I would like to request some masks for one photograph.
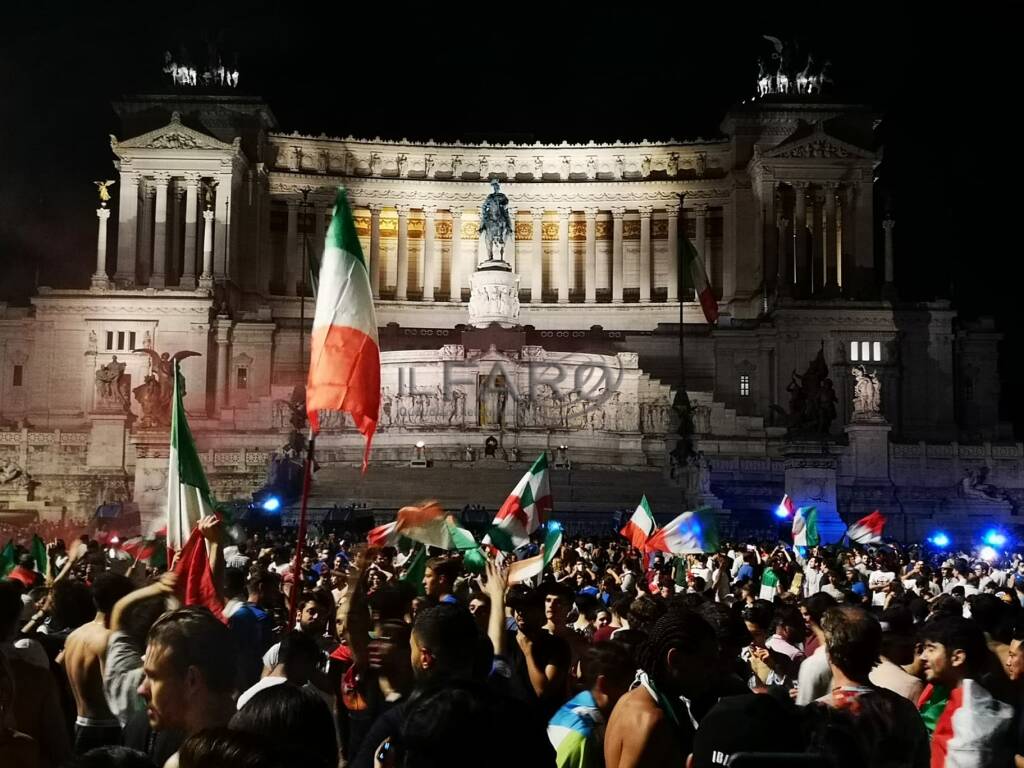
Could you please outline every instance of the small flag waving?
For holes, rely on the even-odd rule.
[[[795,505],[791,497],[784,493],[782,500],[777,508],[776,513],[779,518],[791,518],[796,510]]]
[[[196,605],[207,607],[219,620],[224,621],[222,600],[218,595],[214,582],[205,539],[197,527],[192,532],[175,566],[174,571],[178,577],[176,588],[185,606]]]
[[[212,495],[191,434],[183,404],[182,393],[183,378],[179,370],[179,363],[175,360],[171,426],[171,437],[167,485],[168,497],[167,547],[174,552],[181,552],[191,533],[196,527],[201,517],[213,514],[214,508]]]
[[[660,551],[676,555],[694,553],[714,552],[718,550],[719,540],[716,521],[710,509],[705,508],[695,511],[686,511],[652,535],[646,544],[647,551]]]
[[[0,578],[6,577],[15,566],[16,551],[12,540],[9,539],[6,545],[0,553]]]
[[[395,521],[372,529],[368,535],[368,544],[373,547],[396,546],[402,537],[439,549],[465,551],[477,548],[478,544],[468,530],[458,527],[451,516],[446,514],[437,502],[432,501],[416,506],[412,505],[401,508],[398,512]]]
[[[307,413],[314,435],[319,431],[318,410],[348,412],[365,440],[363,471],[367,468],[372,438],[375,433],[380,405],[380,355],[375,312],[367,267],[357,235],[346,193],[339,188],[331,222],[327,232],[319,277],[311,343],[311,354],[306,394]]]
[[[873,512],[851,525],[846,534],[852,542],[864,544],[881,542],[886,519],[884,515],[878,510],[874,510]]]
[[[507,577],[509,585],[526,582],[531,580],[541,575],[559,551],[563,540],[563,532],[560,524],[552,523],[549,527],[543,544],[541,553],[537,556],[513,563],[509,569]]]
[[[627,523],[619,533],[630,541],[633,547],[643,550],[648,539],[654,533],[656,526],[649,504],[645,496],[643,496],[640,503]]]
[[[792,530],[794,546],[813,547],[818,545],[820,541],[817,524],[818,520],[818,513],[816,507],[801,507],[797,509],[793,519]]]
[[[704,316],[709,324],[715,324],[719,316],[719,308],[703,264],[701,256],[685,234],[685,229],[681,227],[678,238],[679,248],[679,260],[682,266],[684,284],[694,290],[703,311]]]
[[[50,570],[50,559],[45,544],[38,534],[32,534],[31,552],[35,563],[35,570],[41,574],[48,582],[51,577]]]
[[[547,459],[546,453],[542,453],[512,491],[497,513],[483,543],[492,544],[502,551],[511,551],[528,543],[530,534],[537,530],[548,518],[553,506],[550,490]]]

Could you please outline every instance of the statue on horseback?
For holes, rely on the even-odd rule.
[[[484,235],[487,248],[487,261],[504,261],[504,250],[506,239],[514,236],[514,227],[508,211],[508,197],[500,191],[500,183],[493,179],[491,183],[493,191],[487,196],[481,208],[479,232]]]

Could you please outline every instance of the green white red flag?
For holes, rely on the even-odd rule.
[[[507,574],[507,581],[509,585],[520,583],[529,582],[541,575],[560,550],[563,540],[563,532],[560,524],[554,522],[549,524],[548,530],[541,548],[541,552],[536,556],[512,563]]]
[[[685,233],[684,222],[680,220],[680,230],[678,237],[679,261],[682,266],[682,274],[684,285],[694,290],[708,324],[715,324],[719,316],[719,308],[701,257],[698,252]],[[680,207],[680,219],[684,208]]]
[[[179,363],[175,360],[172,406],[170,451],[168,468],[167,547],[173,552],[181,552],[191,533],[197,526],[200,518],[214,513],[213,499],[188,423],[183,403],[182,394],[184,379],[179,370]]]
[[[546,453],[542,453],[519,482],[498,511],[483,541],[485,545],[490,544],[503,551],[510,552],[528,543],[530,535],[546,521],[553,508],[549,479],[549,473]]]
[[[338,189],[332,219],[327,232],[317,285],[316,304],[312,331],[310,364],[306,393],[307,414],[314,434],[319,432],[318,410],[348,412],[365,440],[363,471],[367,468],[372,439],[376,429],[380,405],[380,355],[376,320],[368,270],[357,235],[348,199],[344,189]]]
[[[719,544],[719,536],[713,512],[706,507],[698,510],[685,512],[665,525],[651,536],[646,543],[646,551],[660,551],[676,555],[711,552],[717,551]]]
[[[394,521],[371,530],[368,535],[368,545],[374,547],[397,546],[402,537],[439,549],[465,551],[476,549],[478,545],[470,532],[456,525],[453,519],[440,506],[437,502],[427,502],[419,506],[406,506],[399,510]]]
[[[643,550],[648,540],[657,528],[648,500],[643,496],[638,506],[627,523],[620,531],[621,535],[630,540],[633,547]]]
[[[852,542],[864,544],[881,542],[886,520],[884,515],[877,509],[850,526],[846,534]]]
[[[792,530],[794,546],[813,547],[819,545],[820,539],[817,525],[818,519],[818,512],[815,506],[797,508],[793,518]]]

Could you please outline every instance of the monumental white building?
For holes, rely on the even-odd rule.
[[[164,505],[167,429],[149,420],[135,391],[159,363],[148,351],[201,353],[183,360],[190,420],[218,497],[245,496],[264,481],[268,459],[292,431],[293,389],[304,380],[313,299],[307,271],[319,256],[336,189],[346,186],[371,273],[384,360],[382,414],[368,476],[358,476],[362,439],[343,418],[328,419],[318,446],[318,497],[325,503],[359,500],[384,511],[420,497],[496,506],[536,453],[548,449],[565,469],[555,472],[556,508],[581,515],[634,506],[642,491],[664,515],[701,501],[732,512],[732,520],[757,521],[786,491],[850,517],[878,506],[900,515],[909,534],[966,512],[1006,515],[1024,492],[1024,453],[998,418],[997,335],[988,325],[964,326],[949,303],[900,304],[893,289],[894,221],[883,217],[874,197],[874,112],[818,97],[771,96],[736,106],[723,118],[717,139],[597,144],[576,136],[561,144],[428,143],[289,133],[263,101],[229,92],[188,89],[118,101],[122,130],[111,140],[112,200],[98,208],[96,270],[90,285],[72,289],[40,288],[28,307],[0,307],[0,506],[50,515],[86,515],[103,501],[134,500],[148,520]],[[515,235],[504,251],[518,284],[518,317],[513,328],[469,327],[470,279],[482,257],[478,210],[495,178],[508,198]],[[679,240],[693,243],[719,300],[720,322],[711,327],[680,276]],[[685,413],[702,457],[683,467],[670,459]],[[875,401],[855,400],[856,366],[873,375]],[[430,467],[410,469],[418,441]],[[828,374],[806,376],[819,352]]]

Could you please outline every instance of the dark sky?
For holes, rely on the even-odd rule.
[[[762,33],[791,39],[831,60],[839,95],[872,104],[886,116],[878,136],[886,145],[880,185],[897,219],[897,280],[904,298],[952,297],[968,317],[991,311],[1010,336],[1008,385],[1018,387],[1014,256],[1021,248],[1003,233],[1007,222],[994,194],[1005,157],[998,124],[1010,111],[1002,82],[1013,71],[998,60],[993,20],[984,6],[955,18],[922,17],[903,3],[837,3],[834,12],[821,2],[777,4],[706,3],[722,11],[701,16],[698,3],[634,4],[497,3],[367,4],[353,12],[353,4],[177,2],[161,3],[69,3],[70,11],[42,2],[37,10],[8,11],[0,43],[0,275],[0,300],[24,301],[37,275],[40,284],[85,286],[94,265],[95,179],[113,177],[108,134],[119,132],[109,101],[120,94],[160,88],[162,51],[184,45],[197,57],[213,39],[227,59],[237,53],[243,90],[264,96],[286,131],[403,138],[506,138],[546,140],[685,138],[713,134],[728,105],[751,94],[757,57],[768,52]]]

